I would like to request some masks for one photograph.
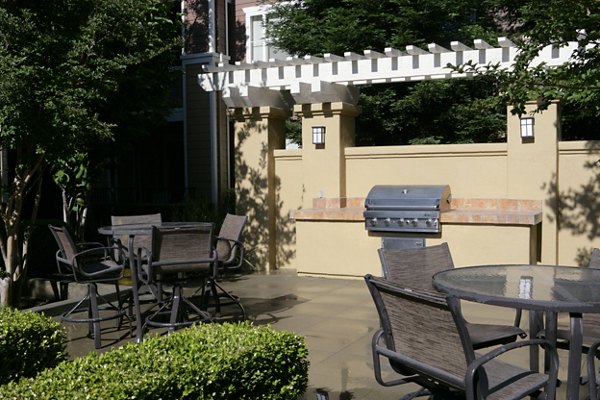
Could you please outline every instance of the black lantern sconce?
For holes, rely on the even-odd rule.
[[[520,120],[520,135],[522,139],[529,140],[533,140],[534,136],[534,121],[535,121],[533,117],[522,117]]]
[[[324,145],[325,143],[325,136],[326,128],[323,126],[313,126],[312,129],[312,143],[316,145]]]

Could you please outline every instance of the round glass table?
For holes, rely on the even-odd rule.
[[[440,291],[458,298],[485,304],[530,310],[530,335],[535,336],[542,328],[536,316],[543,312],[546,316],[545,334],[549,341],[556,343],[557,325],[557,312],[568,312],[570,316],[570,344],[567,374],[567,399],[579,399],[579,380],[581,371],[581,359],[583,331],[581,313],[600,313],[600,269],[544,265],[483,265],[477,266],[457,268],[440,272],[433,276],[433,285]],[[531,354],[531,367],[537,366],[537,351]]]

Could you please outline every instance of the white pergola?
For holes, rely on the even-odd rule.
[[[334,102],[358,103],[358,85],[466,77],[476,72],[458,73],[447,65],[461,65],[469,62],[480,65],[497,65],[501,68],[510,69],[519,50],[513,42],[501,36],[496,47],[478,38],[471,47],[459,42],[452,42],[450,50],[435,43],[428,44],[428,51],[415,46],[406,46],[404,51],[387,47],[383,53],[365,49],[363,54],[347,52],[342,56],[327,54],[322,57],[306,56],[302,58],[290,57],[284,60],[271,60],[267,62],[242,63],[228,64],[229,56],[219,55],[219,62],[205,66],[205,73],[199,74],[199,84],[206,92],[220,91],[227,106],[231,108],[268,106],[286,108],[294,104]],[[569,42],[565,47],[546,46],[533,62],[532,66],[544,63],[549,67],[560,65],[568,61],[577,47],[577,42]]]

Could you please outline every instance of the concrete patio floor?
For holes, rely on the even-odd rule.
[[[223,282],[223,286],[242,298],[250,321],[257,325],[270,324],[277,330],[287,330],[304,336],[309,350],[309,387],[303,399],[318,400],[338,400],[358,399],[397,400],[405,394],[415,391],[418,387],[412,384],[394,387],[382,387],[374,379],[370,346],[372,336],[379,324],[375,308],[363,280],[319,277],[299,276],[291,269],[268,274],[260,273],[242,276],[235,280]],[[67,349],[71,357],[78,357],[93,351],[102,352],[131,340],[125,329],[115,332],[108,328],[102,335],[104,349],[96,350],[92,339],[87,336],[87,327],[83,324],[65,324],[69,337]],[[465,303],[462,310],[470,322],[512,323],[513,313],[509,310]],[[528,366],[528,354],[526,350],[510,356],[510,360]],[[565,377],[566,352],[561,351],[561,378]],[[557,399],[565,398],[564,391],[565,384],[558,389]],[[581,399],[587,396],[587,387],[581,387]],[[235,314],[234,308],[226,308],[223,315],[230,311]],[[102,324],[113,326],[114,322],[109,321]],[[524,321],[528,318],[524,312]]]

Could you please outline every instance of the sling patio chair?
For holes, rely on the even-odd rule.
[[[454,268],[453,260],[447,242],[442,244],[420,248],[392,249],[382,248],[378,250],[383,272],[385,278],[404,287],[418,289],[439,296],[445,296],[433,287],[432,276],[437,272]],[[526,333],[519,327],[521,312],[517,309],[514,325],[501,325],[472,323],[465,321],[472,342],[475,349],[479,349],[492,346],[516,341],[517,337],[526,338]]]
[[[404,397],[408,399],[423,395],[432,395],[436,398],[450,399],[456,396],[469,400],[490,399],[504,400],[519,399],[529,396],[550,399],[555,398],[558,357],[556,349],[546,339],[529,339],[501,345],[484,354],[479,354],[474,351],[468,329],[461,314],[460,299],[450,296],[444,297],[416,289],[403,288],[396,283],[366,274],[365,279],[379,315],[381,328],[376,331],[372,340],[372,352],[375,378],[382,386],[392,386],[415,382],[423,388]],[[552,354],[549,373],[542,373],[526,369],[499,359],[501,355],[529,346],[546,346]],[[382,356],[398,366],[395,370],[401,377],[389,379],[384,377],[381,362]]]
[[[229,274],[240,270],[243,262],[244,252],[243,235],[242,235],[244,227],[247,221],[247,217],[233,214],[227,214],[216,238],[217,269],[215,275],[208,277],[206,292],[203,296],[207,305],[211,305],[210,300],[211,298],[215,309],[215,316],[221,316],[221,305],[230,304],[236,305],[240,310],[242,314],[242,319],[246,320],[246,312],[238,296],[231,293],[222,287],[218,281],[218,277],[223,274]],[[221,303],[222,297],[226,299],[227,303]]]
[[[184,296],[183,287],[199,282],[198,286],[204,286],[210,276],[215,274],[216,253],[213,248],[213,224],[205,223],[191,227],[171,228],[152,227],[151,248],[145,250],[139,249],[136,257],[138,268],[139,280],[147,284],[161,284],[171,286],[171,297],[164,301],[158,301],[153,307],[155,311],[150,310],[144,324],[143,331],[148,327],[159,327],[168,328],[169,333],[179,328],[189,326],[198,322],[208,322],[212,320],[212,316]],[[143,253],[148,254],[144,259]]]
[[[591,345],[598,340],[600,340],[600,314],[590,313],[581,315],[584,329],[584,333],[582,347],[582,352],[587,353]],[[557,332],[557,347],[561,349],[569,349],[570,333],[568,329],[559,329]],[[595,247],[592,251],[589,263],[587,267],[590,268],[600,268],[600,249]]]
[[[582,376],[582,383],[588,381],[590,398],[594,400],[598,399],[598,383],[599,379],[596,370],[596,358],[600,358],[600,354],[598,350],[600,346],[600,314],[592,313],[582,315],[583,331],[582,352],[587,354],[588,374],[587,379]],[[567,330],[559,329],[557,333],[557,348],[568,349],[570,344],[570,332]],[[588,268],[600,268],[600,248],[594,248],[591,253]]]
[[[160,226],[162,223],[162,217],[161,213],[155,213],[151,214],[125,215],[111,215],[111,226],[128,225],[145,225],[150,229],[151,226]],[[151,235],[147,234],[143,235],[142,234],[133,236],[133,249],[142,249],[142,256],[146,258],[145,249],[151,249]],[[129,235],[113,235],[112,241],[121,248],[124,252],[128,261],[134,258],[136,254],[129,256]],[[148,285],[148,289],[155,298],[161,299],[163,295],[161,286]]]
[[[62,276],[71,275],[73,283],[87,284],[87,294],[70,309],[61,316],[64,321],[76,323],[90,323],[90,332],[94,337],[96,349],[101,347],[101,329],[100,322],[113,319],[119,319],[119,327],[125,314],[122,304],[118,281],[123,275],[124,266],[122,250],[115,246],[104,246],[99,243],[80,243],[77,247],[66,228],[49,225],[50,230],[59,247],[56,256],[57,266]],[[114,304],[98,293],[98,283],[114,284],[119,305]],[[76,314],[87,309],[87,317],[78,317]],[[102,309],[99,304],[99,300],[103,300],[106,310]]]
[[[162,223],[162,217],[161,213],[156,213],[152,214],[128,215],[111,215],[111,226],[128,225],[146,225],[150,227],[151,225],[160,226]],[[134,237],[134,247],[136,248],[149,249],[151,242],[151,235],[139,235]],[[128,247],[129,235],[113,235],[112,241],[122,247],[126,255],[128,255]]]

